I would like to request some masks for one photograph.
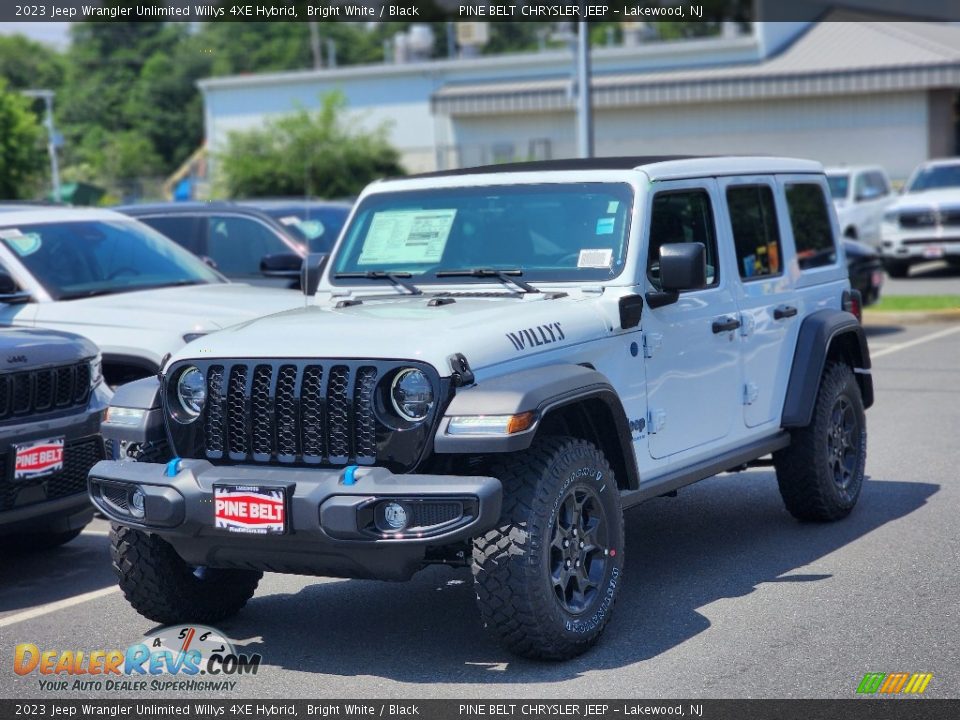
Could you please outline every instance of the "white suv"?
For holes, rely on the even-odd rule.
[[[254,593],[262,571],[403,580],[430,563],[472,567],[482,619],[509,649],[529,657],[568,658],[589,648],[603,631],[624,581],[624,509],[723,471],[740,469],[771,454],[787,510],[802,520],[835,521],[852,511],[861,490],[866,452],[865,408],[874,400],[869,356],[849,280],[821,165],[787,158],[711,158],[611,158],[497,166],[374,183],[361,196],[323,274],[309,264],[302,285],[314,304],[201,338],[175,354],[161,375],[120,388],[103,431],[115,453],[90,471],[91,499],[114,524],[113,558],[125,596],[139,612],[157,622],[214,622],[238,612]],[[170,440],[167,462],[144,462],[138,448]]]
[[[904,193],[885,213],[881,230],[882,235],[881,252],[887,272],[893,277],[906,277],[911,265],[928,260],[945,260],[953,264],[960,264],[960,157],[926,162],[916,169],[905,186]]]
[[[880,246],[880,227],[885,210],[895,199],[886,171],[880,166],[853,166],[845,167],[826,168],[825,172],[838,217],[841,233],[844,237],[862,242],[875,247]]]
[[[0,322],[11,325],[70,331],[87,337],[102,349],[105,379],[111,386],[156,373],[163,357],[202,335],[266,314],[304,304],[302,298],[294,291],[235,285],[188,252],[149,227],[118,213],[104,210],[0,205]]]

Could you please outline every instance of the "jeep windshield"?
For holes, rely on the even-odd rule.
[[[0,240],[26,269],[49,293],[54,300],[66,300],[155,288],[224,282],[221,276],[190,253],[145,225],[132,220],[76,220],[50,223],[21,224],[15,227],[0,228]]]
[[[332,264],[331,281],[334,285],[371,283],[370,279],[336,277],[370,272],[408,273],[414,285],[491,282],[491,275],[475,269],[522,271],[523,281],[608,281],[621,273],[625,259],[633,196],[632,188],[626,183],[547,183],[448,188],[375,194],[363,199],[344,235]]]

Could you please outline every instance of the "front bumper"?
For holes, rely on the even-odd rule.
[[[888,233],[884,235],[880,248],[881,255],[885,260],[894,261],[911,261],[916,262],[939,259],[949,257],[960,257],[960,229],[956,228],[946,229],[919,230],[911,232]]]
[[[355,484],[348,484],[346,470],[239,466],[215,466],[206,460],[184,460],[168,474],[168,465],[125,461],[103,461],[93,467],[89,476],[90,496],[96,506],[113,522],[159,535],[189,564],[197,566],[250,569],[299,574],[405,580],[425,564],[428,549],[464,542],[494,526],[500,515],[502,489],[500,481],[490,477],[427,475],[396,475],[381,466],[355,469]],[[284,534],[245,534],[214,527],[214,485],[225,485],[284,488],[286,525]],[[421,523],[400,532],[383,532],[371,523],[380,502],[397,501],[415,516],[441,522]],[[143,518],[135,518],[119,504],[110,501],[137,485],[145,495]]]

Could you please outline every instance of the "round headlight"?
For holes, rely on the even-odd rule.
[[[206,385],[204,377],[198,368],[190,366],[180,374],[177,384],[177,395],[181,408],[188,417],[194,418],[200,415],[206,398]]]
[[[411,422],[418,422],[424,420],[428,415],[434,402],[433,389],[427,376],[420,370],[413,368],[409,368],[398,372],[392,383],[390,393],[393,406],[397,413],[404,419]]]

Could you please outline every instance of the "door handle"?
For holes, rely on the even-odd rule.
[[[741,323],[739,319],[735,317],[725,317],[723,318],[714,320],[712,324],[712,330],[714,334],[717,334],[735,330],[741,326]]]
[[[774,319],[777,320],[796,316],[798,312],[797,308],[793,306],[783,305],[775,308],[773,315]]]

